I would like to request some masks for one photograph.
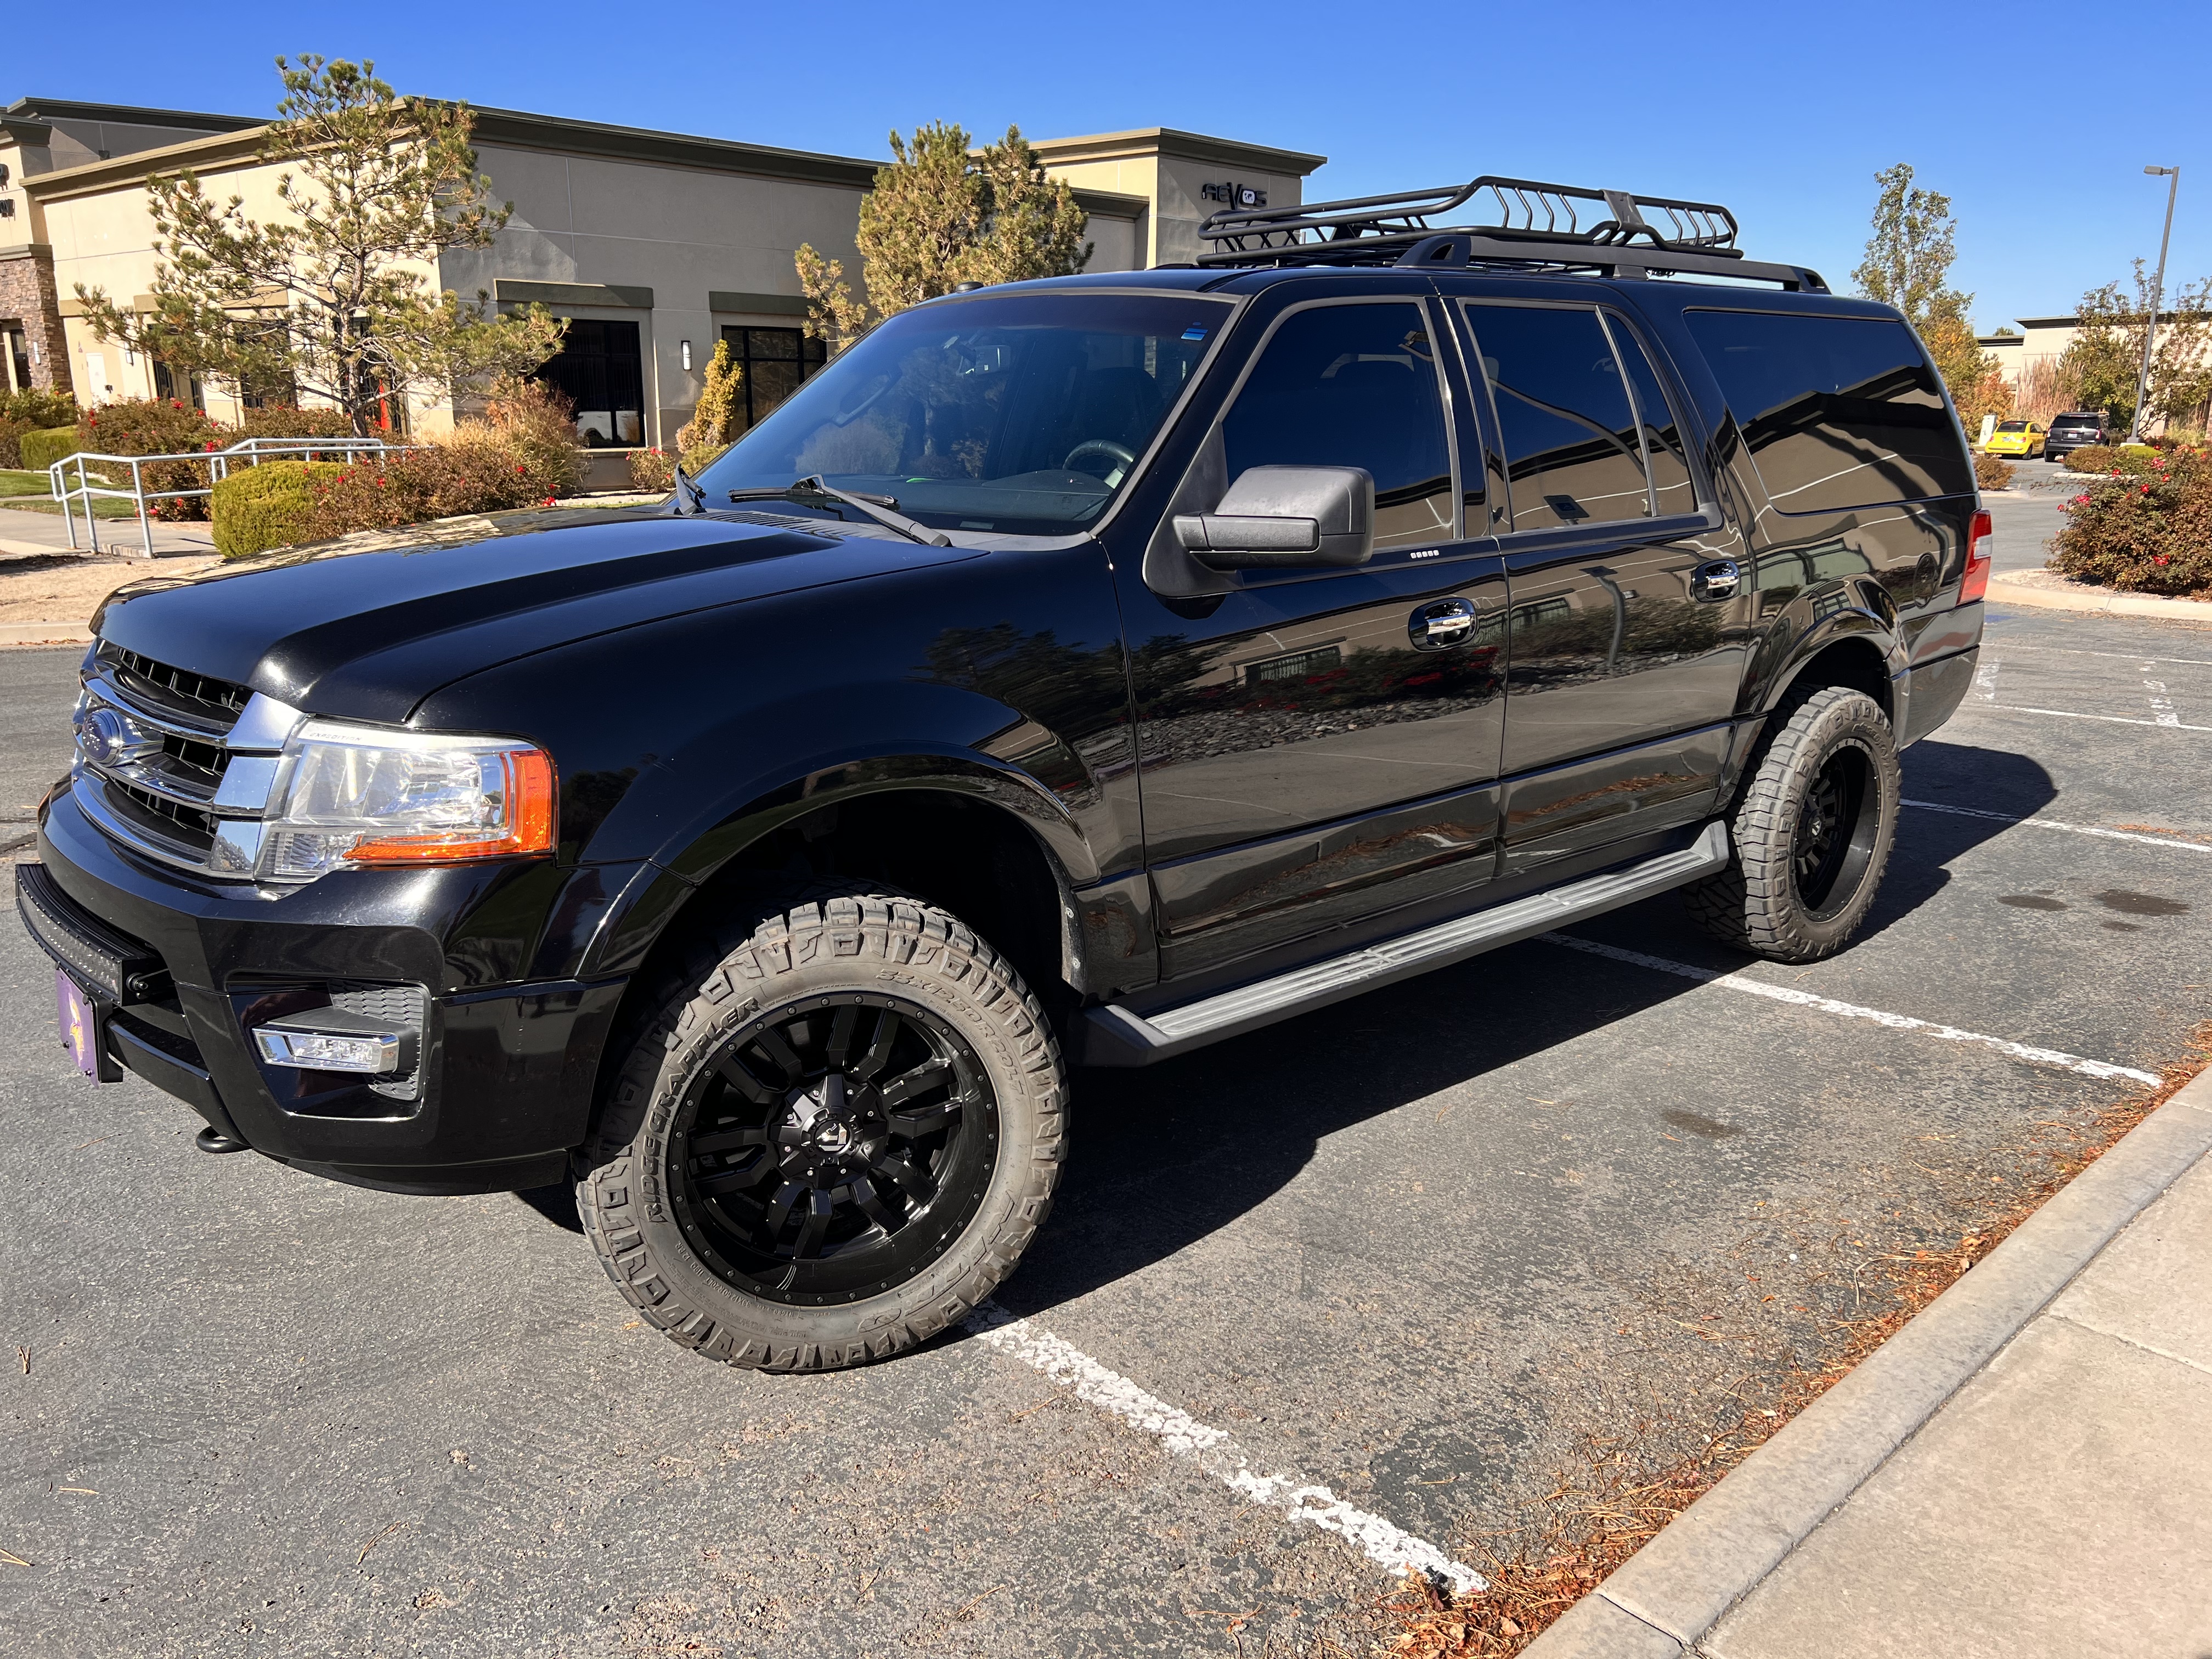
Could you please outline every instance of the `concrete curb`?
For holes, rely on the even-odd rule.
[[[90,643],[92,635],[84,623],[32,622],[17,623],[0,623],[0,647]]]
[[[2027,1219],[2002,1244],[1673,1522],[1526,1649],[1524,1659],[1680,1659],[1701,1639],[2071,1282],[2107,1243],[2212,1147],[2212,1072],[2203,1073],[2160,1109]]]
[[[2212,603],[2199,600],[2112,592],[2108,590],[2075,586],[2057,589],[2028,586],[1999,577],[1990,580],[1985,598],[1988,604],[2055,609],[2092,613],[2186,619],[2212,624]]]

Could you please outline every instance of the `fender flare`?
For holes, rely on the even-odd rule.
[[[818,757],[781,783],[763,789],[755,781],[702,811],[664,842],[611,904],[585,960],[584,977],[599,977],[634,973],[689,900],[737,856],[773,832],[822,809],[876,793],[928,790],[984,801],[1024,825],[1034,840],[1058,890],[1063,969],[1080,960],[1077,889],[1100,879],[1091,845],[1066,805],[1040,781],[1018,768],[969,750],[919,748],[901,752]]]

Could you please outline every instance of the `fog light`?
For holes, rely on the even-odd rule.
[[[264,1060],[270,1065],[313,1070],[380,1075],[413,1070],[416,1033],[338,1008],[324,1008],[257,1027],[252,1033]]]

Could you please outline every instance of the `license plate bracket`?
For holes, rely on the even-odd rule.
[[[56,969],[57,1012],[61,1043],[80,1071],[95,1084],[118,1083],[123,1078],[122,1067],[107,1052],[106,1024],[112,1009],[79,983],[66,969]]]

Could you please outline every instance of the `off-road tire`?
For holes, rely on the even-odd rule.
[[[916,1346],[962,1319],[1011,1273],[1049,1210],[1064,1152],[1066,1082],[1060,1055],[1042,1009],[1012,967],[954,915],[914,898],[880,889],[818,884],[776,902],[774,912],[740,911],[650,990],[654,1000],[622,1059],[593,1139],[580,1156],[575,1195],[586,1232],[620,1293],[673,1340],[719,1362],[774,1371],[827,1371],[884,1358]],[[995,1096],[995,1153],[978,1208],[941,1255],[883,1292],[833,1306],[796,1306],[748,1293],[711,1269],[679,1225],[668,1165],[671,1132],[690,1082],[739,1029],[789,1004],[842,994],[893,995],[942,1020],[980,1060]]]
[[[1777,727],[1741,796],[1730,827],[1735,854],[1728,866],[1682,890],[1688,912],[1706,931],[1726,944],[1778,962],[1808,963],[1841,951],[1862,927],[1878,893],[1893,845],[1902,787],[1894,733],[1879,705],[1863,692],[1839,686],[1815,690],[1777,714]],[[1834,885],[1811,903],[1800,893],[1796,863],[1800,822],[1825,769],[1842,753],[1860,756],[1865,774],[1859,805],[1869,821],[1847,826],[1865,840],[1844,860]]]

